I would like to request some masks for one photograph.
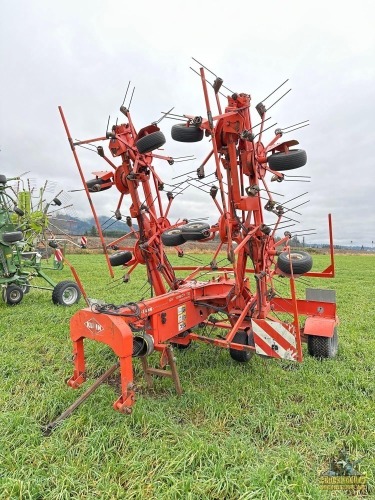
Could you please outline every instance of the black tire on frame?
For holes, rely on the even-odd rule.
[[[210,225],[206,223],[198,222],[192,222],[181,226],[182,235],[185,240],[197,241],[206,238],[210,236]]]
[[[189,143],[198,142],[202,140],[204,135],[204,131],[199,128],[195,126],[186,126],[186,124],[176,124],[172,126],[171,133],[172,138],[176,141],[181,142]]]
[[[75,282],[69,281],[62,281],[57,284],[54,288],[52,294],[52,300],[54,304],[58,305],[67,306],[71,306],[79,301],[81,296],[81,292],[78,286]]]
[[[182,232],[180,228],[171,228],[173,229],[168,229],[164,231],[161,235],[161,239],[163,244],[166,246],[177,246],[185,243],[185,240],[182,234]]]
[[[12,232],[4,232],[2,236],[3,241],[6,243],[14,243],[23,239],[23,233],[20,231],[14,231]]]
[[[173,342],[170,343],[170,345],[178,350],[185,350],[191,347],[192,342],[191,340],[186,344],[181,344]],[[180,337],[184,338],[185,337],[191,333],[191,330],[185,330],[187,331],[180,333],[182,334],[177,335],[177,338]]]
[[[87,186],[89,192],[96,192],[103,191],[108,189],[113,186],[111,185],[103,187],[101,186],[104,184],[111,181],[104,181],[100,178],[95,178],[97,179],[91,179],[86,182],[86,186]]]
[[[22,217],[23,215],[24,217],[24,211],[18,207],[16,207],[18,206],[14,207],[14,213],[17,215]]]
[[[14,284],[10,284],[4,289],[3,294],[3,298],[5,303],[9,305],[15,305],[19,304],[22,300],[24,294],[22,288],[19,286]]]
[[[136,142],[136,146],[140,154],[144,154],[152,151],[157,149],[161,147],[166,143],[166,139],[162,131],[155,131],[141,138]]]
[[[248,362],[254,354],[252,351],[246,351],[238,350],[230,347],[229,352],[232,359],[238,362],[243,362],[241,363]],[[248,334],[244,331],[238,331],[235,335],[232,341],[233,343],[237,343],[243,345],[249,345],[249,338]]]
[[[307,336],[308,348],[308,352],[310,355],[319,359],[328,358],[333,358],[337,355],[338,349],[338,338],[337,329],[335,326],[333,337],[326,337],[310,335]]]
[[[7,180],[7,177],[5,175],[1,174],[0,175],[0,184],[6,184]]]
[[[289,252],[282,252],[278,257],[277,266],[283,274],[291,276],[291,267],[294,275],[301,275],[310,271],[313,265],[313,261],[311,255],[306,252],[300,251],[291,251],[289,259]]]
[[[130,261],[133,257],[131,252],[129,251],[123,251],[115,253],[109,256],[109,260],[111,264],[113,267],[123,265]]]
[[[287,153],[283,152],[277,152],[270,155],[267,159],[269,168],[275,171],[284,171],[291,170],[302,167],[306,164],[307,160],[307,155],[305,150],[299,149],[294,150],[289,150]]]

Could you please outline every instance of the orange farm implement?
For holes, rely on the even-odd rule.
[[[74,354],[74,373],[67,383],[75,389],[85,381],[86,373],[84,339],[89,339],[109,345],[119,359],[121,393],[113,408],[129,414],[135,401],[135,388],[133,378],[133,357],[140,357],[148,386],[152,385],[152,374],[172,377],[180,394],[181,388],[171,347],[185,348],[194,340],[227,349],[234,360],[244,362],[257,355],[298,362],[302,361],[302,342],[307,342],[309,354],[318,358],[335,357],[338,345],[335,291],[308,288],[304,299],[297,298],[295,281],[299,276],[333,278],[334,270],[331,216],[328,217],[331,248],[329,266],[322,272],[312,272],[312,258],[307,252],[290,250],[292,234],[286,230],[281,238],[276,237],[282,223],[290,222],[293,210],[274,200],[266,179],[278,183],[288,179],[286,172],[304,166],[307,160],[305,150],[292,148],[299,143],[295,140],[282,141],[286,129],[276,129],[274,137],[267,143],[263,143],[267,110],[263,101],[255,106],[259,123],[254,124],[251,112],[251,96],[245,93],[222,94],[223,80],[215,75],[214,82],[209,84],[203,64],[198,73],[202,86],[207,116],[164,114],[162,118],[180,119],[171,129],[171,137],[177,142],[192,143],[206,139],[210,149],[202,164],[194,173],[194,177],[218,211],[218,221],[212,225],[196,220],[190,222],[186,219],[171,223],[168,216],[176,196],[182,191],[183,181],[174,185],[169,191],[153,165],[153,159],[173,164],[175,159],[157,152],[167,140],[156,122],[137,131],[131,117],[129,107],[121,106],[120,110],[125,117],[124,123],[115,125],[104,136],[76,142],[72,139],[62,108],[59,110],[78,169],[97,224],[108,266],[113,277],[113,266],[123,266],[126,272],[122,281],[128,281],[135,266],[144,265],[153,294],[152,298],[118,305],[94,303],[76,313],[71,319],[70,330]],[[115,211],[116,219],[122,219],[121,208],[124,197],[131,200],[130,215],[126,217],[131,232],[109,244],[105,243],[91,196],[109,188],[118,189],[120,196]],[[217,242],[210,265],[172,267],[164,247],[175,247],[177,254],[182,255],[185,241]],[[101,145],[94,147],[109,169],[94,173],[94,179],[86,180],[77,153],[77,146],[108,141],[108,154]],[[275,281],[282,277],[289,281],[290,291],[285,298],[276,291]],[[146,357],[154,351],[160,352],[160,368],[150,368]],[[213,183],[205,184],[206,168],[212,168]],[[267,211],[275,221],[266,225],[264,216]],[[226,254],[226,266],[219,265],[222,251]],[[189,272],[187,277],[177,277],[177,271]],[[210,93],[213,97],[217,114],[211,108]],[[225,108],[221,108],[220,95],[226,99]],[[297,126],[286,127],[295,131]]]

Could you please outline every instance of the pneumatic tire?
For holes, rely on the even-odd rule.
[[[111,185],[102,187],[104,183],[105,185],[106,183],[111,181],[103,181],[103,179],[99,178],[95,179],[91,179],[86,182],[86,186],[87,186],[89,192],[96,192],[103,191],[108,189],[113,186]]]
[[[136,142],[136,146],[140,154],[144,154],[152,151],[157,149],[161,147],[165,144],[166,140],[165,136],[164,136],[163,132],[159,131],[155,131],[141,138]]]
[[[287,153],[283,152],[277,152],[271,155],[267,158],[268,164],[271,169],[275,171],[284,171],[296,169],[301,167],[305,165],[307,161],[307,155],[305,150],[299,149],[294,150],[289,150]]]
[[[129,251],[121,251],[123,252],[118,252],[109,256],[109,260],[112,266],[114,267],[126,264],[128,262],[132,259],[132,253]]]
[[[210,225],[206,223],[198,222],[192,222],[181,226],[181,229],[184,240],[189,241],[198,241],[202,239],[208,238],[210,235]]]
[[[52,294],[52,300],[55,305],[71,306],[78,302],[81,296],[80,290],[78,286],[75,282],[69,281],[62,281],[57,284],[54,288]]]
[[[244,363],[250,360],[254,353],[251,351],[246,351],[238,350],[233,348],[229,348],[229,353],[232,359],[238,362]],[[250,345],[249,342],[250,340],[248,334],[244,331],[238,331],[231,342],[243,345]]]
[[[17,285],[13,284],[10,284],[4,289],[3,294],[3,298],[5,303],[12,306],[19,304],[22,301],[24,293],[21,287]]]
[[[168,229],[161,234],[161,238],[163,245],[168,246],[178,246],[185,243],[185,240],[183,236],[182,231],[180,228],[171,228],[173,229]]]
[[[171,133],[172,138],[176,141],[181,142],[189,143],[198,142],[202,140],[204,135],[204,131],[197,127],[192,125],[188,127],[186,124],[176,124],[172,126]]]
[[[290,251],[290,256],[288,252],[282,252],[278,257],[277,266],[282,274],[290,276],[292,273],[296,275],[300,275],[304,274],[308,272],[312,269],[313,261],[311,255],[306,252],[300,251]]]
[[[337,355],[338,349],[338,338],[337,329],[335,326],[333,337],[324,337],[320,336],[308,335],[307,341],[308,343],[308,353],[312,356],[319,359],[329,358],[333,358]]]
[[[20,231],[14,231],[12,232],[7,232],[3,233],[2,238],[5,243],[14,243],[23,239],[23,233]]]

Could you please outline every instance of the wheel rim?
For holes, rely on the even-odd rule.
[[[65,289],[63,293],[63,300],[64,304],[68,305],[72,305],[73,304],[77,301],[78,295],[78,291],[73,287],[69,287]]]
[[[9,294],[9,299],[14,302],[18,301],[19,300],[21,295],[19,291],[17,290],[12,290]]]
[[[287,256],[288,260],[295,261],[301,260],[303,259],[303,255],[295,253],[291,253],[289,257],[289,255]]]

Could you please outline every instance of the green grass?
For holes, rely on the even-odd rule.
[[[40,426],[54,419],[83,392],[85,387],[74,392],[63,383],[72,372],[69,318],[85,303],[69,308],[53,306],[49,292],[32,290],[18,307],[9,307],[0,302],[1,359],[0,413],[0,498],[65,499],[123,498],[130,499],[303,499],[348,498],[347,492],[325,493],[318,484],[319,473],[329,467],[329,457],[336,454],[346,441],[354,459],[364,456],[359,468],[369,477],[370,496],[374,489],[375,424],[374,391],[375,256],[341,256],[336,257],[337,277],[333,280],[311,280],[312,286],[336,289],[339,318],[339,356],[334,360],[319,361],[308,356],[304,346],[305,359],[301,365],[255,357],[246,365],[234,363],[226,350],[197,343],[190,349],[176,353],[184,395],[176,396],[171,379],[156,379],[153,392],[147,391],[138,360],[134,361],[139,392],[132,416],[125,416],[114,411],[111,404],[119,395],[117,375],[101,387],[69,418],[48,437],[43,437]],[[147,293],[141,289],[143,269],[136,270],[129,284],[110,283],[102,255],[74,255],[69,258],[77,269],[90,297],[100,298],[117,304],[140,298]],[[87,341],[88,385],[114,362],[115,358],[107,346]],[[328,256],[314,256],[315,268],[322,270],[328,263]],[[70,278],[66,267],[61,273],[50,274],[58,281]],[[116,269],[116,277],[121,277],[122,269]]]

